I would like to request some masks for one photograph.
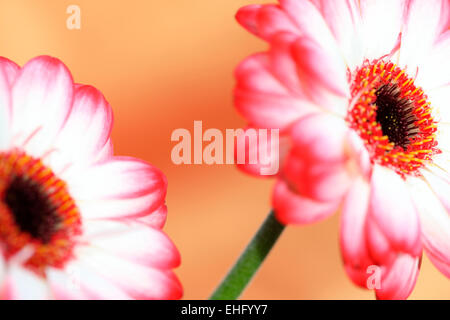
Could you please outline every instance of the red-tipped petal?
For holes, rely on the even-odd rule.
[[[13,86],[12,91],[12,125],[11,129],[14,136],[14,146],[23,148],[29,154],[36,157],[40,157],[52,150],[53,143],[65,123],[72,108],[73,96],[73,83],[71,74],[65,65],[58,59],[46,56],[41,56],[31,60],[21,69]]]
[[[337,211],[340,204],[340,201],[330,202],[319,202],[307,197],[297,194],[290,190],[286,183],[282,181],[278,181],[275,187],[272,201],[276,216],[279,221],[284,224],[308,224],[320,221],[325,219]]]

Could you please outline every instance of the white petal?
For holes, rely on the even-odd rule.
[[[407,16],[405,20],[402,37],[402,42],[400,52],[400,65],[407,66],[411,72],[415,72],[417,67],[421,67],[422,62],[431,58],[428,54],[439,34],[441,30],[441,11],[445,0],[430,0],[426,1],[420,0],[411,0],[407,6]],[[421,83],[423,82],[418,78]]]
[[[161,229],[163,228],[166,222],[167,218],[167,207],[165,204],[153,212],[149,215],[139,218],[137,218],[137,220],[145,224],[154,228]]]
[[[437,140],[439,144],[438,147],[440,148],[442,147],[446,150],[450,151],[449,143],[450,137],[449,131],[450,129],[450,85],[436,89],[430,90],[427,93],[429,102],[431,103],[432,110],[432,114],[434,118],[438,123],[438,135]]]
[[[430,185],[418,178],[414,179],[409,179],[409,183],[411,187],[414,202],[420,214],[423,241],[425,248],[431,255],[433,261],[439,261],[439,264],[443,264],[450,265],[450,217],[449,212],[433,191]],[[440,185],[431,182],[432,187]]]
[[[74,170],[74,167],[85,167],[90,164],[95,162],[102,157],[102,152],[108,142],[112,126],[112,110],[102,94],[96,89],[92,87],[78,85],[74,94],[74,100],[72,108],[68,118],[57,138],[53,146],[55,150],[49,159],[52,169],[57,173],[61,170]],[[68,164],[70,165],[67,169]]]
[[[64,271],[52,269],[48,271],[49,284],[53,291],[56,299],[67,299],[112,300],[127,300],[132,298],[111,282],[103,277],[101,273],[96,273],[77,262],[73,262],[66,266]]]
[[[360,1],[360,7],[362,18],[362,35],[365,50],[364,55],[368,60],[377,59],[383,56],[391,53],[398,44],[399,37],[402,27],[405,9],[405,1],[403,0],[394,1],[390,0],[366,0],[364,1]]]
[[[106,161],[107,160],[112,157],[113,157],[113,144],[111,138],[105,143],[105,145],[102,150],[98,153],[98,162]]]
[[[145,216],[158,209],[164,202],[167,185],[167,180],[162,172],[149,164],[132,158],[120,157],[115,157],[81,171],[77,176],[71,176],[70,179],[66,179],[69,185],[70,193],[75,200],[82,214],[83,218],[88,219],[131,217]]]
[[[450,63],[448,59],[450,55],[450,31],[447,31],[446,33],[440,36],[438,41],[434,44],[420,66],[417,80],[421,81],[426,93],[429,96],[435,94],[430,90],[439,89],[442,87],[450,85]],[[439,108],[448,107],[448,102],[444,105]]]
[[[318,9],[309,1],[284,0],[280,0],[280,4],[302,32],[309,37],[321,44],[324,49],[329,52],[339,54],[339,49],[335,38]]]
[[[15,264],[9,266],[7,273],[8,292],[7,294],[8,298],[16,300],[42,300],[51,298],[51,292],[49,288],[45,279],[39,276],[25,268]]]
[[[377,165],[374,169],[371,184],[371,192],[369,208],[369,224],[373,223],[375,229],[377,226],[387,239],[390,245],[394,250],[409,253],[415,256],[421,255],[420,230],[419,216],[412,202],[410,193],[406,183],[398,174],[391,170]],[[371,229],[371,226],[367,228]]]
[[[84,268],[92,272],[92,274],[99,274],[104,279],[110,282],[115,286],[135,299],[179,299],[182,293],[182,289],[177,279],[172,272],[145,267],[117,257],[113,255],[106,254],[101,250],[85,247],[79,247],[77,251],[77,255],[79,259],[77,263],[82,269],[82,278],[84,275]],[[103,291],[105,289],[100,285],[98,289]]]
[[[84,239],[96,248],[100,248],[106,252],[147,266],[169,269],[177,267],[180,262],[180,257],[178,251],[170,239],[161,230],[150,227],[149,226],[131,221],[124,222],[116,221],[89,221],[84,224]]]
[[[450,263],[447,262],[449,261],[445,261],[438,257],[434,255],[432,251],[426,249],[426,252],[428,257],[432,262],[437,269],[444,275],[448,278],[450,279]]]
[[[71,109],[73,96],[73,81],[70,73],[64,64],[58,60],[50,57],[43,56],[35,58],[30,61],[21,69],[12,89],[13,108],[12,122],[13,142],[14,146],[23,148],[29,154],[36,157],[41,157],[52,150],[52,145],[58,133],[63,126]]]
[[[449,152],[447,151],[443,152],[443,153],[433,156],[433,163],[437,165],[438,167],[442,168],[445,172],[450,173],[450,159]]]
[[[361,30],[361,26],[362,22],[360,13],[358,9],[359,4],[354,0],[344,1],[314,0],[313,1],[319,9],[336,39],[345,61],[350,70],[354,70],[363,60],[363,52]]]
[[[66,267],[65,270],[50,268],[46,269],[46,274],[49,286],[52,291],[54,299],[59,300],[83,300],[91,298],[95,298],[88,295],[81,289],[79,279],[79,274],[75,268],[71,267]]]

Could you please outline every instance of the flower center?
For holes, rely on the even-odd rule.
[[[347,122],[362,138],[371,156],[372,161],[388,167],[394,170],[402,176],[411,175],[419,175],[419,169],[432,160],[432,156],[441,152],[437,147],[437,143],[435,133],[437,129],[436,121],[432,118],[432,110],[426,96],[421,88],[415,86],[414,79],[407,76],[406,72],[391,62],[380,59],[371,62],[367,61],[350,76],[352,97],[350,106],[347,116]]]
[[[70,195],[64,182],[60,179],[38,159],[33,158],[20,151],[14,151],[7,153],[0,153],[0,245],[7,259],[26,247],[30,247],[34,250],[23,264],[42,275],[46,266],[61,267],[71,257],[74,244],[74,237],[81,232],[81,221],[79,211]]]

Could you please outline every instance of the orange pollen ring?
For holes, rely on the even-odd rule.
[[[73,256],[74,238],[81,233],[81,220],[79,211],[67,188],[65,182],[61,180],[47,167],[38,159],[33,158],[20,151],[15,150],[7,153],[0,153],[0,253],[3,252],[5,259],[9,259],[26,247],[34,249],[23,263],[26,267],[45,277],[44,271],[47,266],[61,268]]]
[[[378,59],[370,62],[366,60],[356,71],[349,76],[351,85],[351,93],[352,97],[346,119],[350,127],[356,131],[364,142],[373,162],[391,168],[403,177],[407,175],[420,175],[419,170],[432,160],[432,156],[441,152],[437,147],[438,143],[436,139],[437,123],[432,116],[432,110],[427,97],[421,88],[415,86],[414,79],[410,78],[404,71],[391,62],[382,59]]]

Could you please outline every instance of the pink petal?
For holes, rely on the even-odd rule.
[[[301,34],[311,38],[322,46],[324,50],[330,53],[338,53],[339,51],[336,40],[329,27],[325,22],[324,18],[315,5],[308,1],[286,0],[280,0],[280,4],[283,9],[289,16],[301,32]]]
[[[366,289],[375,289],[379,299],[406,299],[411,292],[417,279],[418,267],[418,262],[421,256],[421,251],[413,255],[401,252],[393,242],[393,238],[385,235],[390,233],[384,224],[382,228],[372,210],[373,204],[379,192],[374,190],[377,185],[377,181],[379,174],[379,168],[374,168],[374,175],[378,177],[370,184],[362,177],[356,179],[346,197],[342,211],[340,237],[340,241],[345,270],[354,283]],[[385,180],[387,184],[396,182],[394,177],[394,182]],[[397,188],[406,188],[397,185]],[[377,283],[380,287],[376,287]]]
[[[114,157],[104,162],[85,169],[68,181],[71,194],[77,203],[85,219],[117,218],[134,217],[141,217],[152,213],[163,205],[167,187],[167,181],[163,173],[146,162],[131,158],[123,157]]]
[[[279,33],[271,39],[270,46],[269,55],[271,63],[271,70],[274,75],[285,87],[291,94],[299,98],[309,100],[309,93],[305,91],[307,88],[301,80],[297,71],[298,67],[298,63],[295,58],[294,51],[295,44],[301,39],[299,36],[288,33]]]
[[[236,14],[236,20],[245,28],[250,32],[258,36],[259,34],[257,17],[259,11],[262,6],[260,5],[247,5],[249,6],[242,7]]]
[[[398,249],[391,244],[390,239],[385,236],[384,230],[379,227],[375,219],[370,216],[368,216],[366,220],[365,231],[367,245],[369,254],[374,264],[383,266],[391,264],[395,259],[398,253]]]
[[[366,242],[366,220],[369,201],[370,190],[369,185],[363,178],[357,178],[354,182],[345,198],[340,221],[340,243],[345,270],[354,283],[362,287],[366,287],[368,275],[367,268],[373,263],[368,253]]]
[[[65,123],[72,107],[73,95],[73,83],[71,75],[69,71],[63,63],[57,59],[46,56],[42,56],[30,60],[20,71],[12,89],[13,110],[12,115],[12,122],[13,144],[17,147],[23,147],[26,152],[35,157],[39,157],[52,150],[52,146],[57,135]]]
[[[237,82],[234,94],[235,105],[240,113],[255,127],[280,128],[282,129],[297,119],[306,114],[317,111],[318,109],[304,101],[301,96],[290,91],[296,88],[295,76],[295,64],[291,57],[284,55],[285,58],[281,59],[282,52],[277,51],[275,57],[262,53],[251,56],[242,62],[236,70],[235,75]],[[293,74],[289,77],[280,78],[280,73],[287,69]],[[288,66],[283,66],[282,63],[291,63],[294,70]]]
[[[377,299],[388,299],[395,300],[406,299],[411,293],[415,285],[419,273],[420,261],[420,257],[415,257],[405,254],[401,254],[396,259],[392,266],[382,271],[382,278],[380,284],[380,289],[375,290]]]
[[[270,177],[278,174],[280,164],[284,159],[289,147],[289,137],[279,137],[279,132],[265,129],[247,128],[244,132],[246,133],[235,138],[235,143],[234,160],[238,168],[252,175],[264,177]]]
[[[2,57],[0,57],[0,68],[6,77],[8,83],[11,88],[14,84],[19,73],[20,69],[20,67],[14,62],[6,58]]]
[[[238,89],[264,93],[271,93],[275,95],[281,95],[289,93],[285,84],[274,76],[272,69],[272,62],[269,55],[266,53],[256,53],[258,54],[251,55],[239,64],[235,71],[235,75],[238,81],[237,86]]]
[[[271,39],[271,45],[276,48],[281,47],[283,43],[292,44],[291,49],[289,53],[293,55],[297,69],[300,85],[305,95],[320,107],[340,114],[345,113],[345,109],[347,105],[347,100],[342,98],[349,95],[348,85],[346,76],[347,68],[334,38],[320,13],[314,5],[308,1],[299,1],[285,0],[280,3],[286,12],[302,32],[296,33],[279,34]],[[277,70],[295,70],[286,66],[285,68],[277,68]],[[319,65],[316,61],[320,61]]]
[[[373,166],[371,162],[371,157],[362,139],[353,129],[348,132],[348,142],[349,146],[348,150],[349,156],[353,159],[354,167],[355,171],[369,181],[372,173]]]
[[[325,219],[337,211],[340,204],[340,202],[320,202],[293,192],[284,181],[278,181],[275,186],[272,200],[273,206],[277,219],[284,224],[308,224],[320,221]]]
[[[14,81],[19,68],[16,64],[4,58],[0,57],[0,151],[3,150],[8,149],[9,147],[11,136],[10,128],[11,116],[11,83]]]
[[[407,186],[403,179],[393,171],[384,167],[379,166],[375,166],[371,181],[371,192],[369,205],[368,222],[367,228],[372,231],[379,230],[386,239],[389,246],[395,251],[409,253],[414,256],[419,256],[422,250],[420,236],[420,226],[418,214],[412,202],[411,195]],[[385,252],[387,244],[380,238],[381,234],[370,236],[369,241],[370,249],[374,252]]]
[[[345,114],[346,109],[348,105],[348,86],[345,66],[341,57],[334,52],[327,51],[313,39],[304,36],[300,37],[289,33],[280,33],[273,37],[270,44],[269,55],[274,76],[285,86],[291,96],[296,97],[300,104],[303,112],[301,116],[312,113],[316,109],[323,111],[329,111],[341,115]],[[330,73],[328,78],[324,77],[327,72]],[[322,60],[320,67],[316,62]],[[329,81],[334,76],[336,81]]]
[[[252,5],[241,8],[237,13],[236,17],[240,24],[254,34],[268,41],[273,41],[274,37],[281,33],[289,33],[296,36],[305,35],[320,43],[329,52],[341,52],[346,62],[352,69],[358,64],[362,62],[362,54],[360,36],[358,32],[360,24],[358,6],[353,0],[347,1],[325,2],[318,0],[311,1],[316,5],[312,5],[309,1],[297,1],[287,0],[281,1],[281,7],[277,5]]]
[[[146,225],[137,223],[133,221],[122,222],[118,221],[89,221],[84,224],[84,233],[83,238],[96,248],[100,248],[106,252],[142,265],[163,269],[170,269],[179,266],[180,262],[180,256],[178,251],[172,242],[163,231]]]
[[[284,178],[295,192],[318,201],[333,202],[343,197],[351,183],[352,178],[347,170],[345,163],[339,163],[315,162],[310,158],[303,157],[299,154],[292,154],[287,157],[281,173]],[[340,186],[338,189],[336,186]]]
[[[308,116],[297,122],[291,130],[293,149],[299,152],[306,158],[310,158],[315,161],[321,162],[338,163],[345,162],[348,158],[345,148],[347,143],[347,138],[348,128],[345,122],[340,118],[328,114],[322,113]]]
[[[371,273],[366,271],[371,271],[370,267],[364,267],[357,265],[348,264],[344,264],[344,268],[347,275],[352,281],[355,285],[365,289],[369,289],[367,287],[367,283],[368,279],[371,275]]]
[[[345,64],[341,57],[337,55],[331,54],[319,45],[316,41],[306,37],[300,37],[293,46],[293,54],[296,61],[300,80],[305,87],[308,93],[318,105],[324,106],[328,106],[328,102],[327,91],[335,95],[348,98],[350,96]],[[335,106],[326,108],[332,110]]]
[[[73,106],[70,114],[54,145],[57,151],[52,154],[52,160],[59,161],[61,166],[68,163],[75,164],[78,166],[85,166],[98,160],[104,147],[108,142],[112,127],[113,118],[111,108],[101,93],[95,88],[88,86],[79,86],[75,89]]]
[[[242,8],[237,12],[236,17],[239,23],[252,33],[264,39],[268,40],[274,35],[280,32],[289,32],[298,33],[299,31],[284,11],[275,5],[250,5]]]
[[[334,55],[325,54],[324,50],[317,46],[309,46],[312,42],[306,38],[281,32],[272,38],[269,52],[253,55],[242,62],[236,70],[235,74],[237,81],[235,92],[235,103],[238,110],[253,126],[258,127],[279,128],[283,130],[295,121],[306,115],[323,110],[331,111],[338,114],[345,114],[347,103],[348,87],[345,66],[342,60]],[[325,62],[319,65],[316,63],[319,53]]]
[[[313,115],[306,117],[298,122],[292,129],[292,151],[287,158],[284,165],[282,174],[290,184],[292,188],[302,195],[319,201],[330,202],[334,202],[342,197],[346,192],[352,180],[352,173],[348,170],[349,168],[347,161],[349,160],[346,150],[348,129],[345,123],[342,119],[332,116],[324,114],[320,115]],[[335,187],[339,184],[339,188]]]

